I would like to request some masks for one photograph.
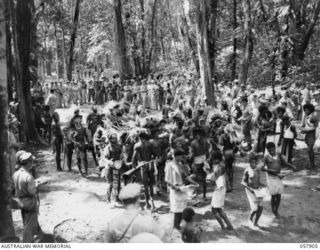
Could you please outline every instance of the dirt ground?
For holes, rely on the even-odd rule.
[[[320,183],[320,158],[318,153],[316,159],[317,170],[312,171],[304,170],[309,163],[305,146],[303,142],[298,141],[294,155],[298,169],[291,175],[284,179],[285,188],[280,207],[281,219],[275,219],[271,212],[269,199],[264,200],[264,210],[260,222],[265,230],[253,230],[248,225],[249,206],[244,189],[240,184],[241,178],[244,170],[247,166],[245,158],[237,157],[235,170],[234,191],[226,195],[225,210],[235,230],[230,232],[222,231],[210,211],[210,200],[200,207],[195,207],[197,226],[202,229],[201,242],[217,242],[221,243],[242,242],[285,242],[289,243],[302,242],[320,242],[320,191],[316,188]],[[40,208],[39,221],[42,228],[46,233],[52,233],[55,226],[66,220],[77,220],[76,226],[67,230],[67,234],[72,242],[102,242],[107,222],[124,212],[122,208],[114,208],[106,202],[106,182],[97,176],[98,170],[94,165],[91,155],[89,155],[89,178],[84,178],[78,174],[77,168],[74,161],[72,172],[57,172],[53,153],[51,148],[34,149],[37,160],[37,178],[40,182],[44,182],[39,189],[39,194],[41,203]],[[155,198],[155,204],[157,208],[151,215],[158,221],[169,236],[167,242],[181,242],[179,233],[172,230],[173,216],[169,211],[168,195],[163,195]],[[13,215],[17,235],[21,238],[22,228],[22,221],[20,211],[14,210]],[[72,115],[71,110],[62,110],[59,113],[64,124]],[[81,111],[85,117],[90,109],[86,108]],[[211,187],[208,197],[210,198],[212,191]]]

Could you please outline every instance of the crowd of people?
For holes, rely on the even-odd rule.
[[[98,172],[107,182],[106,194],[108,202],[115,206],[125,206],[126,210],[125,215],[110,223],[106,235],[106,242],[127,242],[138,233],[150,233],[162,238],[156,222],[144,223],[150,219],[141,214],[141,209],[156,210],[154,202],[158,195],[163,195],[169,192],[170,209],[173,214],[173,227],[181,232],[183,242],[200,242],[199,232],[194,232],[193,222],[194,211],[190,206],[200,206],[202,201],[208,201],[208,186],[214,190],[211,199],[211,209],[212,213],[223,230],[233,230],[232,222],[227,217],[228,207],[224,208],[224,201],[228,192],[234,192],[234,168],[237,155],[248,158],[248,167],[244,172],[241,183],[244,187],[250,205],[249,222],[252,228],[259,228],[259,219],[263,211],[262,201],[266,196],[271,195],[271,209],[275,216],[279,217],[279,208],[283,191],[284,168],[296,169],[294,155],[295,140],[300,136],[304,135],[310,160],[309,169],[315,169],[314,145],[317,139],[318,118],[315,112],[315,103],[312,103],[312,93],[307,86],[302,86],[302,91],[282,90],[266,91],[256,90],[250,86],[239,85],[237,81],[216,84],[216,107],[208,106],[201,85],[194,75],[185,74],[176,76],[168,75],[151,76],[147,79],[133,79],[121,83],[117,74],[111,81],[103,77],[99,80],[84,81],[47,85],[34,87],[32,91],[35,109],[44,107],[46,120],[38,111],[41,120],[46,124],[43,135],[53,146],[56,158],[57,171],[63,171],[61,160],[62,150],[69,172],[73,169],[72,154],[76,155],[78,170],[84,177],[88,176],[90,168],[87,153],[91,153]],[[100,106],[92,106],[92,111],[84,122],[78,108],[66,128],[61,127],[58,108],[68,108],[72,104],[94,104]],[[17,183],[22,180],[16,176],[26,174],[20,170],[12,169],[15,188],[18,195],[24,187]],[[265,172],[267,177],[266,186],[261,183],[261,172]],[[32,156],[25,153],[22,159],[28,163]],[[143,190],[145,202],[140,204],[140,194]],[[24,169],[24,162],[19,157],[18,164]],[[33,222],[33,231],[38,229]],[[301,128],[296,125],[301,121]]]

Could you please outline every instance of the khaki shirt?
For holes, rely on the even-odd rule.
[[[22,167],[17,171],[13,174],[13,179],[16,195],[19,198],[32,198],[36,197],[37,190],[36,188],[35,181],[32,175],[26,170]]]

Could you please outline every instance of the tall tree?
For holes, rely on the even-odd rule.
[[[141,62],[142,74],[145,75],[146,69],[146,42],[145,25],[145,13],[144,0],[140,0],[139,2],[140,4],[140,8],[141,14],[140,12],[141,26],[141,58],[142,58]]]
[[[252,31],[251,14],[251,5],[250,0],[242,0],[242,5],[244,16],[244,26],[245,42],[245,46],[242,61],[240,74],[239,81],[242,84],[246,84],[250,64],[252,56],[253,48],[253,35]]]
[[[232,59],[231,74],[231,78],[234,80],[236,78],[237,60],[237,39],[235,35],[235,32],[238,26],[237,19],[237,9],[238,3],[237,5],[237,0],[233,0],[232,16],[233,22],[232,20],[233,32],[233,46]]]
[[[147,64],[146,68],[147,72],[150,72],[151,70],[151,66],[153,55],[155,54],[154,52],[156,44],[156,28],[155,30],[156,25],[155,24],[156,20],[157,8],[157,4],[158,0],[154,0],[153,6],[152,9],[151,21],[150,28],[150,43],[147,60]]]
[[[204,92],[206,99],[208,105],[215,105],[214,88],[212,78],[211,63],[209,51],[208,30],[207,17],[208,15],[207,10],[208,8],[206,0],[194,0],[193,2],[195,7],[196,13],[196,19],[197,41],[198,55],[199,59],[200,79]]]
[[[197,72],[199,75],[199,62],[197,56],[196,46],[194,44],[190,35],[190,29],[189,24],[188,24],[186,15],[188,15],[188,13],[186,13],[183,0],[179,0],[180,4],[181,12],[181,14],[180,31],[183,37],[185,42],[188,46],[191,52],[191,57]]]
[[[62,78],[61,75],[59,55],[60,49],[60,40],[59,40],[57,24],[54,24],[54,33],[56,49],[55,52],[56,71],[56,73],[58,80],[61,78]],[[72,69],[71,70],[72,72]]]
[[[305,53],[315,29],[315,27],[319,18],[320,10],[320,1],[315,1],[313,9],[314,9],[312,16],[306,30],[302,36],[301,41],[296,42],[293,50],[295,62],[297,61],[301,61],[304,59]],[[301,14],[298,16],[302,16],[306,14],[307,13],[300,13],[301,9],[306,9],[304,8],[300,8],[300,11],[297,12]],[[293,2],[295,1],[290,1]]]
[[[6,52],[6,22],[4,10],[7,9],[5,5],[5,0],[0,0],[0,222],[0,242],[6,241],[15,235],[10,204],[10,197],[11,193],[10,191],[11,185],[8,162],[7,160],[8,150],[8,133],[7,129],[8,119],[7,115],[8,111],[8,103],[7,80],[7,75]]]
[[[29,69],[31,58],[30,60],[31,48],[31,41],[35,41],[31,37],[33,32],[32,31],[32,24],[34,24],[32,21],[33,0],[22,0],[16,2],[15,11],[10,13],[14,13],[13,18],[13,35],[16,76],[17,93],[19,101],[19,119],[23,127],[24,137],[27,142],[32,141],[42,141],[39,136],[35,127],[35,119],[31,101],[30,84],[31,77],[30,76],[30,69]]]
[[[216,42],[218,34],[217,30],[217,26],[218,6],[218,0],[211,0],[209,1],[208,2],[208,22],[207,20],[208,26],[208,32],[209,52],[209,57],[211,69],[211,76],[214,76],[215,67],[216,49]]]
[[[122,15],[122,7],[121,0],[113,0],[114,16],[114,40],[116,49],[118,61],[118,66],[120,78],[122,80],[128,78],[130,73],[129,62],[127,55],[126,42],[125,31],[123,26]]]
[[[74,60],[74,50],[77,32],[78,22],[79,22],[80,4],[81,0],[76,0],[75,6],[74,7],[73,18],[72,29],[69,46],[69,60],[67,72],[67,77],[70,82],[72,78],[72,72]]]
[[[12,41],[10,29],[11,24],[9,12],[9,1],[6,1],[6,52],[7,68],[7,72],[8,90],[8,94],[9,100],[11,100],[13,91],[12,89],[13,85],[13,73],[12,50]]]

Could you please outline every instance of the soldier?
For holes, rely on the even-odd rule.
[[[41,229],[39,225],[38,218],[39,204],[37,194],[37,186],[33,177],[32,172],[34,167],[33,162],[34,158],[31,153],[23,151],[18,158],[18,164],[22,167],[14,173],[13,177],[13,181],[15,189],[15,194],[17,202],[21,211],[23,223],[23,237],[22,241],[25,243],[32,243],[35,235],[39,235],[42,233]]]

